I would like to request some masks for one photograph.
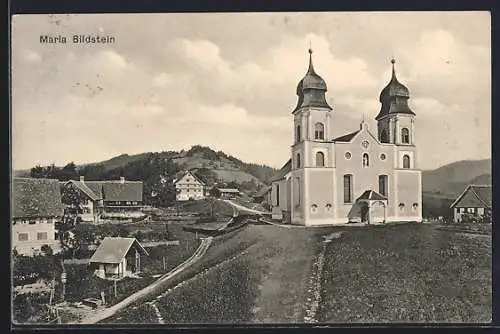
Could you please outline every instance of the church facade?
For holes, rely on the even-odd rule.
[[[378,128],[372,131],[364,120],[355,131],[342,135],[332,133],[330,124],[335,121],[335,114],[325,97],[327,86],[325,82],[315,71],[312,60],[312,50],[309,50],[310,55],[308,71],[297,87],[298,104],[293,111],[294,141],[291,147],[291,158],[272,180],[271,201],[273,219],[299,225],[325,225],[358,222],[377,223],[403,221],[422,221],[422,200],[421,173],[417,164],[417,149],[415,141],[415,114],[408,105],[409,90],[398,81],[392,59],[392,76],[389,83],[380,94],[381,109],[376,118]]]

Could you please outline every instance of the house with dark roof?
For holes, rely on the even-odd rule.
[[[137,273],[141,271],[141,255],[146,256],[150,256],[144,248],[135,238],[111,237],[105,237],[100,244],[92,256],[89,262],[91,269],[94,269],[97,276],[103,278],[113,278],[117,279]]]
[[[143,181],[129,181],[122,177],[118,180],[92,181],[86,181],[82,175],[79,181],[74,180],[70,180],[65,183],[63,187],[72,189],[78,192],[83,200],[81,206],[83,211],[80,216],[84,222],[98,222],[102,217],[115,218],[129,218],[138,217],[143,215],[141,211],[143,202]]]
[[[28,256],[32,256],[41,250],[42,246],[47,245],[51,247],[55,253],[60,251],[60,247],[59,242],[56,237],[55,223],[61,219],[64,210],[58,180],[48,179],[22,178],[15,178],[12,180],[11,207],[11,213],[12,225],[11,229],[12,239],[12,247],[20,254]]]
[[[191,199],[195,200],[199,200],[205,198],[205,188],[206,186],[203,181],[198,178],[194,173],[188,170],[181,174],[174,182],[176,190],[176,201],[186,201]]]
[[[458,223],[462,221],[463,215],[468,214],[477,217],[483,216],[487,211],[492,209],[492,190],[491,185],[468,185],[465,189],[450,206],[453,213],[453,218],[454,222]]]

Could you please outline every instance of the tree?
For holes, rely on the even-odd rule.
[[[220,198],[221,194],[218,188],[214,187],[212,187],[209,192],[210,196],[211,196],[215,198]]]
[[[70,234],[69,233],[74,227],[77,221],[78,215],[83,212],[82,205],[85,199],[81,192],[73,187],[71,184],[68,184],[63,187],[61,191],[61,198],[62,202],[65,206],[64,213],[61,221],[57,223],[57,227],[59,240],[63,249],[65,250],[70,248],[69,241]]]

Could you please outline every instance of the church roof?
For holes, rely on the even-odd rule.
[[[404,85],[398,81],[395,70],[395,60],[393,59],[391,60],[392,66],[392,74],[390,82],[387,84],[381,92],[379,98],[380,103],[382,103],[381,109],[379,113],[376,118],[377,120],[386,115],[391,114],[405,114],[416,115],[408,106],[407,101],[410,96],[408,88]],[[396,101],[396,98],[402,98],[404,101]]]
[[[327,91],[327,87],[326,83],[322,77],[315,72],[312,60],[312,51],[313,50],[309,49],[309,66],[307,71],[303,79],[299,83],[297,87],[296,93],[299,97],[297,105],[293,112],[301,108],[306,107],[315,107],[326,108],[332,110],[331,106],[327,102],[325,98],[325,92]]]
[[[292,163],[291,159],[285,163],[285,164],[277,173],[270,178],[270,182],[274,182],[283,179],[287,173],[291,171]]]
[[[357,131],[341,136],[334,139],[333,138],[333,142],[349,142],[362,130],[357,130]]]

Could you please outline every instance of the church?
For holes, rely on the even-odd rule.
[[[272,179],[271,196],[272,216],[274,220],[301,225],[330,225],[354,222],[375,223],[398,222],[422,222],[422,189],[421,172],[418,168],[417,159],[417,148],[415,142],[415,112],[408,106],[409,90],[396,78],[395,59],[391,60],[392,66],[392,77],[380,94],[380,111],[376,117],[377,129],[371,130],[365,120],[361,121],[359,128],[346,134],[332,134],[330,123],[335,122],[335,112],[326,100],[327,84],[315,71],[312,59],[312,50],[309,48],[309,66],[307,72],[297,87],[298,104],[293,111],[294,142],[291,146],[291,158]]]

